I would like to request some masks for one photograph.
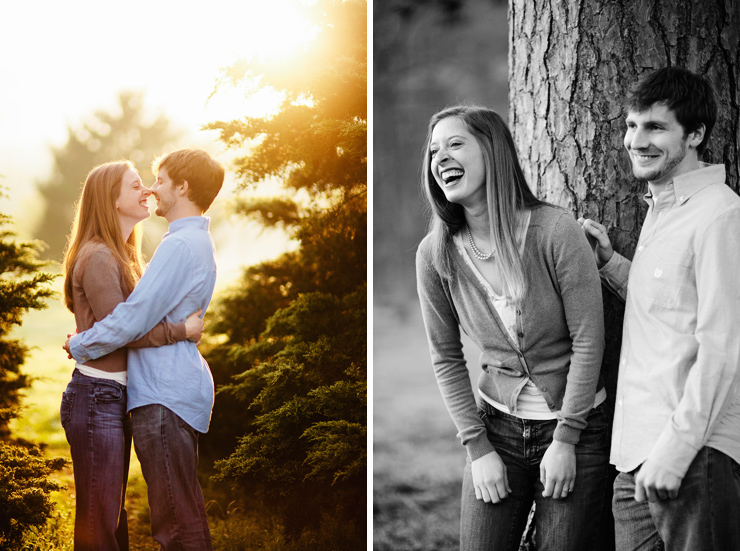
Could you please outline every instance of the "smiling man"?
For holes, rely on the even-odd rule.
[[[214,399],[213,379],[208,365],[193,342],[182,341],[167,347],[128,349],[128,410],[131,414],[134,445],[147,484],[153,536],[165,550],[211,550],[212,546],[201,489],[197,479],[198,435],[208,431]],[[209,231],[209,219],[204,216],[223,184],[225,168],[205,151],[198,149],[182,149],[169,154],[154,162],[155,183],[151,189],[157,200],[156,214],[167,219],[169,228],[140,281],[126,301],[119,304],[112,313],[89,329],[71,338],[65,346],[78,363],[94,359],[122,347],[145,334],[160,321],[181,320],[199,309],[205,312],[211,299],[216,277],[215,249]]]
[[[648,182],[648,209],[632,262],[613,251],[605,227],[589,219],[579,219],[591,242],[604,284],[626,301],[611,454],[611,462],[617,467],[613,503],[618,550],[657,549],[661,539],[667,550],[699,550],[740,549],[740,396],[738,389],[740,382],[740,284],[740,199],[725,183],[725,167],[700,162],[716,119],[716,103],[710,82],[692,72],[676,67],[660,69],[643,79],[628,98],[624,144],[631,160],[634,176]]]

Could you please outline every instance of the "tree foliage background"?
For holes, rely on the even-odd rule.
[[[174,144],[180,135],[162,113],[152,117],[147,114],[142,92],[124,91],[117,96],[118,108],[112,112],[100,110],[81,128],[69,126],[67,130],[67,142],[61,147],[52,149],[54,159],[51,177],[37,185],[43,199],[43,213],[34,232],[35,237],[45,242],[49,247],[42,252],[43,258],[61,261],[74,216],[74,208],[87,175],[92,168],[101,163],[126,159],[133,161],[140,174],[148,174],[152,160]],[[159,239],[152,239],[143,243],[145,254],[150,257]]]
[[[9,428],[9,422],[20,415],[20,402],[23,390],[30,386],[31,380],[21,369],[28,351],[27,347],[17,339],[8,338],[12,327],[22,323],[22,316],[32,309],[46,308],[45,300],[53,295],[49,285],[54,276],[40,271],[45,264],[37,259],[38,243],[16,241],[14,231],[9,227],[10,221],[6,215],[0,213],[0,550],[19,550],[24,535],[30,528],[44,525],[51,514],[53,505],[49,497],[49,492],[60,488],[48,475],[64,466],[64,459],[45,459],[38,448],[31,443],[12,438]]]
[[[227,68],[217,87],[248,83],[255,91],[269,86],[284,95],[279,111],[273,116],[214,122],[207,127],[217,131],[225,146],[247,152],[234,162],[241,191],[254,190],[266,179],[279,179],[286,189],[281,197],[261,198],[242,194],[236,208],[243,215],[260,221],[265,227],[282,226],[300,243],[299,249],[246,269],[240,281],[217,304],[208,330],[219,337],[204,351],[218,388],[211,431],[202,440],[203,453],[217,459],[217,478],[228,481],[277,517],[290,535],[296,536],[308,529],[344,525],[361,548],[365,546],[366,481],[367,307],[366,275],[367,271],[367,93],[366,2],[359,0],[319,0],[305,12],[320,30],[316,39],[298,56],[270,66],[244,59]]]

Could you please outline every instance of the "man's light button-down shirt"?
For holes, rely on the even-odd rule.
[[[617,400],[610,461],[622,472],[631,472],[648,458],[681,478],[700,449],[709,445],[740,463],[740,339],[737,335],[740,319],[740,198],[726,185],[724,165],[704,166],[700,169],[675,177],[654,203],[649,193],[645,198],[649,206],[632,263],[616,253],[600,271],[604,284],[626,300]]]

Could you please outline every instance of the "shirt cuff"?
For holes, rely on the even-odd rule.
[[[575,445],[579,442],[581,430],[565,424],[563,423],[558,423],[553,434],[553,439],[563,443]]]
[[[92,359],[92,355],[80,344],[81,334],[77,334],[70,338],[69,349],[70,353],[73,357],[78,363],[84,363]]]
[[[668,428],[662,432],[649,455],[649,459],[659,466],[667,470],[678,477],[683,478],[692,462],[700,450],[695,448],[677,436],[672,429]]]
[[[618,292],[625,290],[627,286],[630,264],[628,260],[618,253],[614,252],[609,261],[599,269],[599,275],[611,288]]]
[[[188,340],[187,339],[186,327],[185,322],[181,322],[172,325],[172,335],[171,344],[176,342]]]
[[[473,461],[495,450],[494,446],[489,441],[485,430],[483,430],[481,434],[468,441],[465,445],[468,454],[472,462]]]

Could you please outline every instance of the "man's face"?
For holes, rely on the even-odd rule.
[[[630,110],[626,118],[626,132],[624,138],[624,145],[629,154],[634,174],[636,178],[659,184],[670,182],[673,177],[692,169],[687,155],[689,148],[689,139],[680,123],[676,120],[674,112],[661,103],[655,103],[647,110],[640,112]]]
[[[174,188],[174,184],[167,173],[166,169],[162,168],[158,173],[157,179],[150,189],[157,201],[157,206],[155,212],[156,215],[166,218],[169,213],[177,201],[177,197]]]

